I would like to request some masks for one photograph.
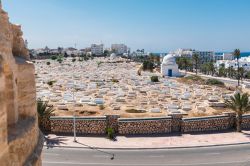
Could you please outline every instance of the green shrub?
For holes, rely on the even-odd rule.
[[[52,60],[56,60],[57,58],[58,57],[54,55],[52,56],[51,57]]]
[[[114,83],[119,83],[119,80],[114,78],[113,77],[111,81]]]
[[[103,105],[99,105],[99,109],[102,110],[106,109],[105,108],[105,106]]]
[[[50,65],[50,62],[45,63],[48,65]]]
[[[52,85],[57,81],[49,81],[46,83],[50,86],[54,86]]]
[[[63,60],[61,58],[57,60],[59,63],[62,63]]]
[[[143,110],[131,109],[126,109],[128,110],[124,110],[128,113],[145,113],[147,111]]]
[[[109,127],[109,128],[106,129],[108,139],[113,140],[115,139],[115,134],[114,129]]]
[[[203,79],[199,76],[193,75],[191,75],[184,78],[195,81],[203,81]]]
[[[72,58],[72,62],[75,62],[76,61],[75,57],[73,60]]]
[[[158,76],[151,76],[151,82],[159,82]]]
[[[98,61],[97,64],[98,67],[104,62]]]
[[[206,80],[206,82],[207,85],[211,85],[224,86],[225,85],[224,82],[221,81],[216,79],[210,79]]]

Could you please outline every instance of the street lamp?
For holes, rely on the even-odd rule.
[[[73,126],[74,130],[73,128],[74,132],[74,141],[72,142],[77,142],[76,137],[76,118],[75,111],[74,109],[73,120]],[[73,102],[75,99],[75,95],[73,90]],[[74,86],[75,88],[75,85]]]
[[[75,111],[74,114],[73,118],[74,124],[73,123],[74,127],[74,142],[77,142],[76,137],[76,120]]]

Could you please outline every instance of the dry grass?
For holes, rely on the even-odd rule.
[[[200,117],[209,116],[209,114],[204,112],[191,112],[186,116],[189,117]]]

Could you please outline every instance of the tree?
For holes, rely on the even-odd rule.
[[[228,77],[230,78],[234,78],[235,75],[235,71],[233,67],[231,65],[227,70]],[[236,77],[237,79],[237,76]]]
[[[226,104],[227,107],[231,109],[236,113],[237,123],[236,122],[237,128],[237,132],[241,132],[242,116],[244,114],[249,111],[250,111],[250,104],[249,97],[248,93],[243,93],[237,92],[235,95],[230,97],[230,100],[226,100],[225,104]]]
[[[144,61],[143,64],[143,68],[142,66],[143,71],[149,70],[147,71],[153,72],[154,66],[154,64],[150,61]]]
[[[106,57],[108,57],[110,53],[109,52],[108,50],[104,50],[103,56]]]
[[[43,130],[45,126],[46,125],[44,125],[49,118],[53,113],[55,111],[53,107],[54,106],[49,106],[48,103],[48,101],[45,101],[45,102],[40,99],[38,99],[37,102],[37,107],[38,119],[38,123],[41,130]]]
[[[242,81],[246,72],[244,68],[242,67],[240,67],[239,70],[239,76],[241,81]]]
[[[198,73],[198,67],[200,60],[199,55],[195,53],[194,53],[192,57],[194,66],[195,66],[196,72],[196,76]]]
[[[213,76],[215,72],[215,67],[213,62],[208,62],[207,66],[208,68],[208,70],[211,74]]]
[[[186,57],[178,57],[176,58],[176,62],[177,64],[179,69],[183,70],[183,69],[187,72],[188,69],[192,68],[192,63],[190,59]]]
[[[250,71],[246,72],[246,78],[249,79],[250,79]]]
[[[235,49],[233,54],[234,56],[237,60],[237,74],[238,86],[240,86],[240,79],[239,66],[240,50],[239,49]]]
[[[183,61],[183,67],[187,73],[188,67],[189,69],[192,65],[192,63],[190,59],[186,57],[183,57],[182,63]]]

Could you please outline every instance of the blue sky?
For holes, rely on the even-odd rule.
[[[230,51],[238,47],[243,51],[250,51],[250,0],[2,0],[4,8],[9,14],[12,22],[21,24],[24,32],[24,36],[28,39],[30,48],[38,48],[46,46],[52,47],[63,46],[63,47],[72,46],[76,43],[78,48],[88,47],[92,43],[104,43],[107,48],[113,43],[124,43],[133,49],[143,48],[147,51],[158,52],[164,52],[174,50],[178,48],[192,48],[200,50]]]

